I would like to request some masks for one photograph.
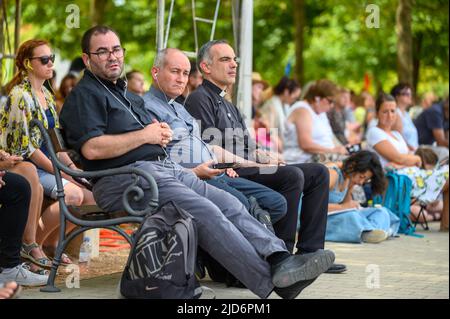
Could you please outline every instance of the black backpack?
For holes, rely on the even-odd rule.
[[[202,292],[194,273],[197,253],[197,235],[192,216],[172,202],[168,202],[157,209],[155,213],[147,216],[136,233],[127,263],[121,279],[120,292],[123,297],[134,299],[184,299],[199,298]]]

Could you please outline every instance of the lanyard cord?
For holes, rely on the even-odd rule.
[[[94,76],[97,81],[117,100],[132,116],[139,125],[143,128],[145,128],[144,124],[135,116],[131,109],[131,103],[127,98],[125,94],[123,96],[128,103],[130,103],[130,107],[127,107],[111,90],[102,82],[98,78],[93,72],[91,72]],[[164,147],[161,147],[167,157],[164,160],[163,165],[164,167],[165,163],[169,157],[169,155],[166,151]],[[125,91],[126,93],[126,88]]]

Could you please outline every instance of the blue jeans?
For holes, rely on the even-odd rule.
[[[376,208],[371,207],[367,208],[329,215],[327,220],[326,239],[328,241],[338,242],[361,243],[362,241],[362,232],[371,231],[375,229],[383,230],[390,236],[395,236],[397,233],[399,228],[400,222],[399,218],[388,209],[384,207]]]
[[[269,212],[273,224],[283,218],[287,212],[287,203],[285,198],[279,193],[265,186],[243,178],[231,178],[227,175],[223,175],[207,181],[206,182],[233,195],[249,210],[250,205],[248,199],[250,197],[254,197],[262,208]]]

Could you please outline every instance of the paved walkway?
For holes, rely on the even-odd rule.
[[[428,298],[449,299],[449,234],[438,232],[438,224],[434,223],[430,231],[418,231],[425,234],[425,238],[419,238],[404,236],[386,241],[380,244],[345,244],[327,243],[326,248],[331,249],[335,252],[337,257],[336,262],[347,264],[348,272],[341,274],[325,274],[320,277],[297,298],[304,299],[330,299],[334,298],[355,299],[363,298],[371,299],[412,298],[417,299]],[[27,289],[23,291],[22,298],[43,298],[47,299],[60,298],[66,299],[79,298],[116,298],[117,283],[121,274],[110,275],[81,281],[79,289],[73,289],[63,288],[62,293],[50,294],[40,293],[38,289]],[[247,289],[227,288],[221,284],[214,283],[208,280],[202,280],[202,284],[214,289],[217,299],[234,298],[258,298]],[[270,298],[278,298],[274,293]]]

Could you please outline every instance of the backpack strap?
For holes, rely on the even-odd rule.
[[[196,257],[197,242],[197,238],[192,216],[186,212],[179,209],[177,205],[173,202],[170,202],[180,215],[181,218],[179,218],[174,226],[179,236],[183,246],[184,256],[184,261],[186,269],[186,275],[190,276],[194,275],[195,271]]]
[[[383,206],[384,206],[390,209],[391,211],[396,212],[397,210],[396,203],[397,199],[398,181],[398,175],[390,171],[389,171],[386,176],[387,177],[389,182],[388,185],[385,196]]]
[[[405,225],[404,226],[404,231],[405,235],[421,238],[425,235],[415,233],[416,229],[413,224],[410,218],[410,214],[411,198],[410,196],[412,188],[412,182],[407,175],[399,175],[400,185],[400,190],[399,211],[401,215],[401,220],[403,220]]]

